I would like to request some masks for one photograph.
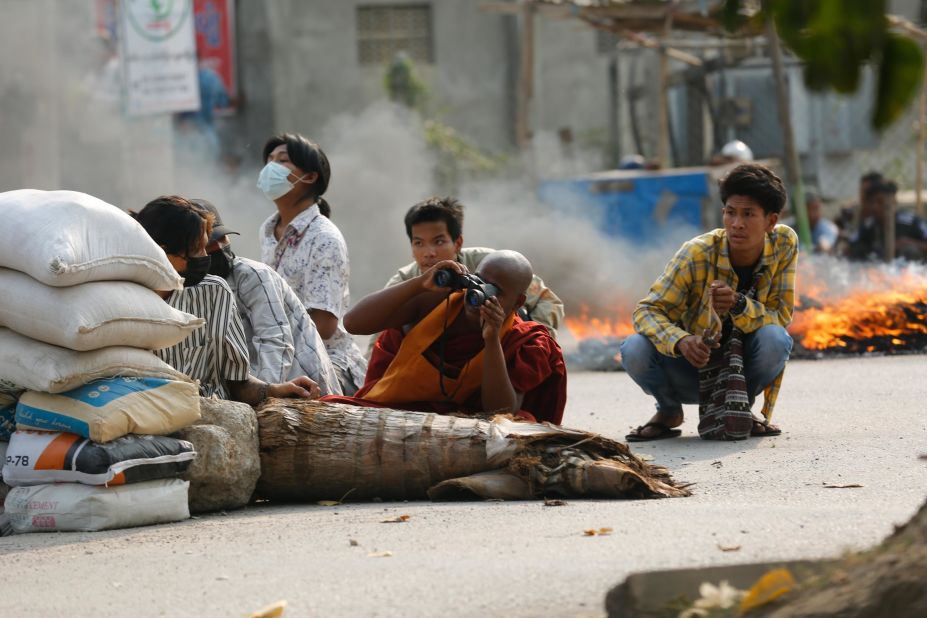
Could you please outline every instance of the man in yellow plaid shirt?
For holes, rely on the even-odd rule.
[[[742,373],[746,383],[744,409],[748,412],[759,392],[764,392],[763,420],[755,419],[749,435],[778,435],[782,431],[768,423],[793,341],[785,329],[792,319],[798,240],[793,229],[776,223],[786,200],[786,192],[778,176],[759,164],[747,163],[734,168],[719,184],[724,228],[709,232],[684,243],[633,313],[636,334],[624,340],[621,349],[622,364],[630,376],[645,392],[656,399],[657,414],[625,437],[631,442],[677,437],[683,420],[682,405],[699,403],[700,369],[720,358],[711,352],[728,341],[732,332],[743,333]]]

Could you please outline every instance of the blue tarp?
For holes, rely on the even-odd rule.
[[[616,171],[575,178],[542,182],[538,189],[540,199],[554,208],[590,216],[607,235],[645,244],[662,236],[669,227],[688,226],[700,230],[703,226],[702,209],[709,199],[709,171],[705,168],[692,168],[656,172],[639,170]]]

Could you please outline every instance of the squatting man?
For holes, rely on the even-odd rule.
[[[683,419],[683,404],[699,404],[699,434],[706,439],[732,439],[781,434],[769,421],[793,342],[785,329],[792,319],[798,240],[793,229],[776,223],[786,201],[786,192],[779,177],[760,164],[746,163],[735,168],[719,182],[724,227],[693,238],[680,248],[633,313],[636,333],[624,341],[621,348],[622,361],[630,377],[656,401],[656,415],[626,436],[629,441],[644,441],[678,437]],[[751,406],[759,392],[764,392],[763,419],[752,416]]]

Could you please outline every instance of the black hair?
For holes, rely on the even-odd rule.
[[[730,196],[739,195],[749,197],[762,207],[765,214],[780,213],[785,205],[787,195],[783,184],[780,178],[765,166],[755,163],[745,163],[734,168],[719,182],[721,202],[725,206]]]
[[[898,192],[898,187],[896,183],[892,181],[883,178],[880,182],[870,185],[864,193],[864,199],[868,200],[879,194],[894,195]]]
[[[860,184],[865,183],[871,184],[876,183],[880,183],[883,181],[884,177],[882,173],[873,170],[866,173],[861,176],[859,180]]]
[[[161,196],[151,201],[139,212],[130,212],[131,217],[138,221],[155,242],[164,248],[166,253],[185,257],[201,243],[204,232],[209,235],[213,224],[213,215],[189,200],[179,196]]]
[[[289,159],[296,167],[306,173],[314,172],[318,174],[317,180],[307,187],[307,194],[317,200],[321,214],[330,218],[331,212],[331,207],[329,203],[321,198],[327,190],[330,180],[331,171],[328,159],[324,152],[318,144],[299,134],[289,133],[282,133],[272,137],[264,144],[262,155],[262,161],[266,164],[271,153],[279,146],[285,145]]]
[[[416,204],[406,213],[404,221],[407,234],[412,241],[412,227],[417,224],[429,222],[444,222],[453,241],[457,241],[461,237],[464,219],[463,206],[458,200],[451,197],[441,197],[433,196]]]

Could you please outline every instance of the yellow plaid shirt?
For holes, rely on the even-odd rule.
[[[640,301],[633,315],[635,330],[650,340],[661,354],[678,357],[675,347],[678,341],[688,335],[702,335],[710,324],[710,302],[709,285],[714,280],[720,280],[737,290],[738,278],[730,263],[728,243],[725,230],[717,229],[686,242],[668,264],[645,298]],[[786,326],[791,322],[794,304],[795,278],[799,238],[789,226],[777,225],[766,237],[764,250],[758,267],[764,270],[759,280],[755,299],[748,299],[744,311],[738,315],[732,315],[733,324],[744,333],[751,333],[766,325]],[[783,376],[781,372],[764,391],[763,414],[767,419],[771,417]]]

